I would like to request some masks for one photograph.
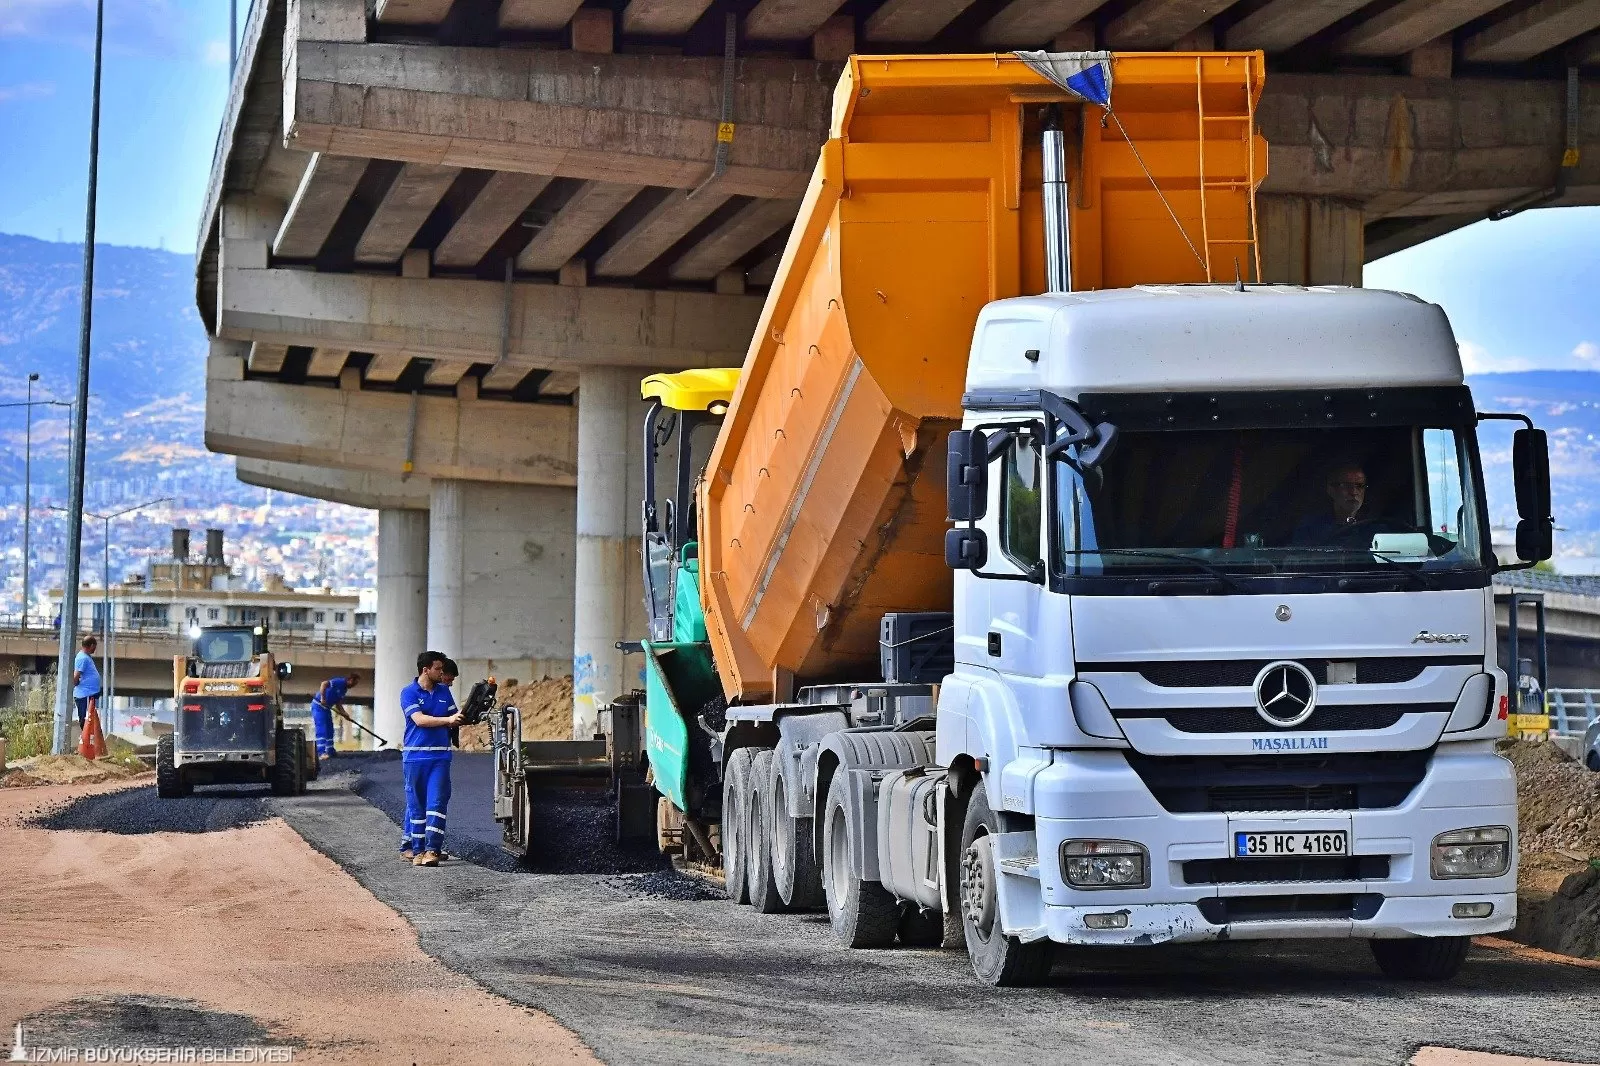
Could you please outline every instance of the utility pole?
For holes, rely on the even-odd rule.
[[[82,539],[82,526],[92,311],[101,84],[104,28],[104,0],[96,0],[96,17],[89,148],[86,216],[78,368],[70,453],[68,530],[59,641],[53,753],[66,754],[69,723],[72,708],[71,681],[76,631]]]
[[[237,30],[237,0],[229,0],[229,64],[230,82],[234,74],[237,60],[238,35]]]
[[[34,383],[39,379],[39,374],[34,372],[27,375],[27,398],[25,444],[25,472],[23,538],[21,630],[26,631],[28,623],[28,612],[30,601],[31,546],[31,437],[32,403],[31,391]]]

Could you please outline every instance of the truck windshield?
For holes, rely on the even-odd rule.
[[[1082,475],[1064,464],[1056,466],[1057,572],[1066,575],[1216,573],[1293,575],[1403,568],[1412,571],[1481,569],[1484,559],[1472,434],[1463,429],[1417,425],[1376,427],[1146,431],[1123,431],[1116,452],[1101,468]]]

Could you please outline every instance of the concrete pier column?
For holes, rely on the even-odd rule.
[[[375,654],[375,677],[366,680],[372,685],[373,709],[370,727],[397,749],[404,737],[399,693],[415,674],[415,659],[427,640],[428,598],[429,512],[408,509],[386,508],[379,511],[377,599],[377,628]]]
[[[598,729],[598,708],[638,684],[625,668],[624,655],[615,648],[618,641],[643,637],[639,549],[642,466],[643,405],[638,386],[645,372],[628,368],[593,368],[580,373],[578,396],[577,552],[573,658],[573,737],[586,738]]]
[[[1364,219],[1360,205],[1327,197],[1274,194],[1258,195],[1259,235],[1263,281],[1303,285],[1331,284],[1360,286],[1364,257]]]
[[[574,491],[566,488],[434,478],[429,515],[427,646],[456,659],[462,671],[457,700],[464,698],[472,683],[484,676],[525,681],[567,672],[572,629]]]

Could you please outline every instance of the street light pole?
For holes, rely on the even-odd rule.
[[[56,708],[53,753],[65,755],[72,702],[70,680],[73,657],[82,541],[82,517],[89,390],[98,157],[104,26],[104,0],[97,0],[94,49],[83,276],[76,399],[73,415],[68,524],[61,625],[58,649]]]
[[[21,630],[26,631],[28,623],[28,612],[30,599],[31,545],[31,427],[33,403],[31,393],[33,385],[39,378],[39,374],[34,372],[27,375],[27,397],[25,443],[25,473],[23,537]]]

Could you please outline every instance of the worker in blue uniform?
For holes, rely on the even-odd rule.
[[[401,855],[410,855],[414,865],[430,867],[440,865],[450,792],[451,728],[462,721],[445,680],[449,658],[442,653],[429,650],[418,656],[418,677],[400,693],[405,724],[402,761],[406,788],[406,820]]]
[[[353,672],[344,677],[334,677],[322,683],[312,701],[311,710],[314,727],[316,752],[319,759],[325,760],[334,754],[334,731],[333,714],[335,707],[342,711],[343,701],[351,688],[358,684],[360,674]]]

